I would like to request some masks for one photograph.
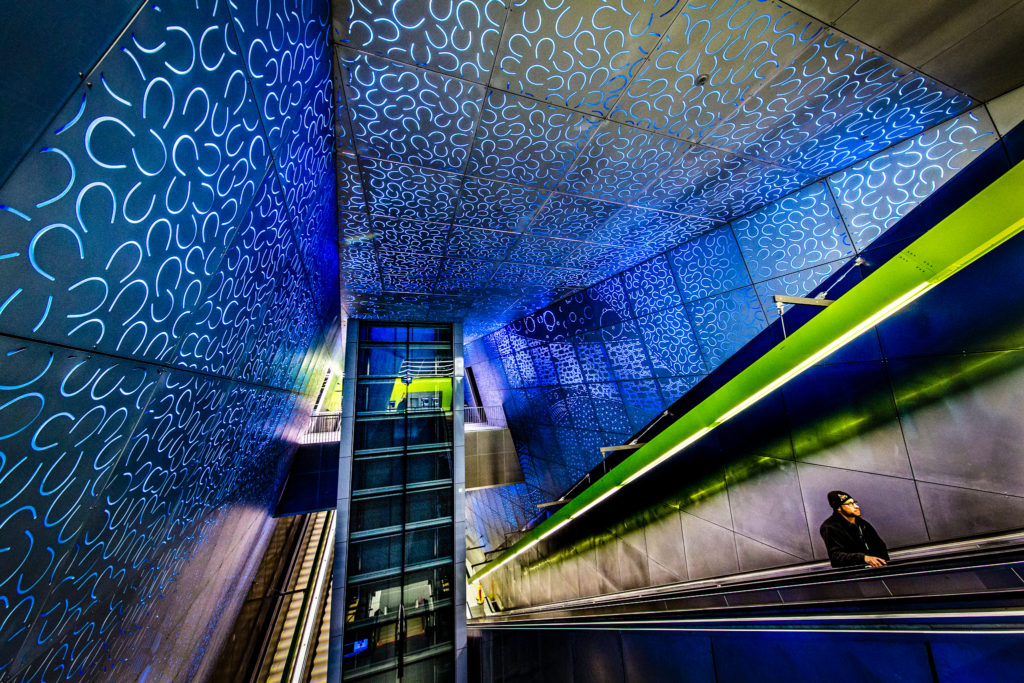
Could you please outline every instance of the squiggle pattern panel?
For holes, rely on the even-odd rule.
[[[733,223],[733,230],[753,279],[759,281],[848,256],[854,252],[849,236],[841,222],[836,207],[823,182],[804,189]]]
[[[465,167],[473,132],[480,115],[480,105],[484,92],[482,86],[443,76],[429,71],[404,68],[386,61],[354,53],[341,61],[341,72],[347,85],[347,103],[357,150],[360,154],[434,168],[460,170]]]
[[[394,311],[395,318],[417,311],[434,319],[456,308],[468,309],[467,332],[490,331],[593,283],[774,202],[880,150],[966,110],[969,100],[783,4],[726,0],[631,0],[598,6],[555,0],[543,3],[439,0],[418,4],[367,0],[345,3],[337,1],[333,33],[337,90],[339,208],[447,225],[452,240],[457,229],[480,228],[581,241],[570,249],[553,242],[498,243],[494,250],[458,254],[494,263],[490,280],[465,279],[467,288],[486,287],[487,296],[461,298],[453,278],[429,292],[422,277],[384,270],[346,277],[346,294],[357,315],[382,315],[388,290],[424,294],[418,306]],[[427,228],[408,226],[407,252],[438,253]],[[508,260],[553,267],[527,276]],[[376,281],[389,283],[382,293]]]
[[[326,42],[327,6],[322,2],[199,2],[144,5],[98,65],[66,65],[86,72],[78,89],[0,189],[0,495],[0,676],[5,680],[186,680],[196,677],[229,628],[258,553],[309,402],[305,398],[324,376],[329,325],[336,320],[338,263],[330,50]]]
[[[748,89],[781,65],[786,63],[822,29],[820,24],[783,6],[770,3],[732,3],[708,1],[689,3],[667,30],[663,48],[654,54],[630,85],[613,113],[615,118],[690,139],[698,139],[741,103]],[[700,76],[705,76],[705,83],[697,83]]]
[[[858,249],[864,249],[900,219],[996,141],[994,126],[983,109],[964,114],[838,173],[828,179]]]
[[[347,12],[342,12],[335,3],[336,39],[343,45],[358,46],[408,64],[423,65],[473,81],[485,82],[490,71],[506,11],[503,3],[496,0],[473,0],[469,1],[431,0],[425,5],[384,0],[361,0],[345,4]]]

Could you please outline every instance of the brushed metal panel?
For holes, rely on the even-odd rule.
[[[646,541],[643,529],[638,529],[620,538],[616,543],[619,557],[619,583],[624,590],[649,586],[652,583],[648,569]]]
[[[1024,519],[1024,498],[977,490],[920,482],[918,488],[932,539],[937,541],[985,534],[1004,530],[1020,528]]]
[[[1019,87],[987,103],[986,106],[994,124],[1000,135],[1006,135],[1024,119],[1024,87]]]
[[[1021,496],[1024,491],[1024,419],[1019,408],[1024,402],[1024,370],[1019,365],[1024,359],[1024,353],[1013,352],[1001,354],[973,354],[967,357],[945,359],[939,364],[927,364],[923,361],[900,361],[891,363],[894,388],[900,404],[903,429],[915,475],[921,481]],[[972,383],[985,378],[986,365],[997,370],[1009,367],[1005,373],[977,384]],[[926,397],[914,391],[923,382],[929,382]]]
[[[825,23],[832,23],[850,9],[859,0],[788,0],[784,4],[791,6]]]
[[[796,564],[806,561],[808,557],[802,557],[789,553],[736,533],[736,546],[740,571],[749,571],[787,565]],[[743,604],[734,601],[730,595],[729,600],[730,604]],[[778,594],[773,602],[779,602]]]
[[[647,525],[644,529],[647,552],[648,571],[651,585],[667,584],[685,580],[688,578],[680,517],[677,511],[673,510],[660,520]]]
[[[691,580],[734,573],[738,570],[738,563],[733,532],[724,528],[684,513],[681,517],[685,547],[688,575]]]
[[[790,461],[767,458],[757,458],[736,465],[728,471],[726,477],[733,520],[733,527],[737,532],[770,547],[799,558],[810,559],[812,555],[808,524],[802,498],[796,464]]]
[[[681,507],[681,511],[723,527],[731,529],[733,524],[733,518],[729,504],[729,500],[724,476],[708,481],[686,504]]]

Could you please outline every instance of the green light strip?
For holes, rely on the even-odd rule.
[[[1024,229],[1024,163],[1020,163],[942,221],[765,354],[598,480],[470,578],[478,581],[532,547],[657,466],[831,354]]]

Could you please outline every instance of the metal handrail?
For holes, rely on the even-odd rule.
[[[454,370],[454,360],[430,359],[432,360],[402,360],[399,370],[399,375],[404,378],[441,377],[453,376]]]
[[[501,405],[492,405],[488,406],[466,406],[464,410],[464,418],[465,424],[484,424],[496,426],[507,426],[505,414]]]
[[[338,440],[340,436],[340,421],[341,415],[340,411],[319,412],[311,415],[309,424],[300,439],[300,443],[304,444],[327,443]]]

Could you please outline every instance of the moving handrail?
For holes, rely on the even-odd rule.
[[[682,583],[512,610],[470,621],[473,626],[497,625],[503,623],[577,621],[621,616],[661,618],[668,614],[697,616],[742,611],[748,613],[785,611],[789,613],[817,609],[826,604],[834,608],[844,605],[887,602],[893,605],[910,602],[963,600],[1006,601],[1024,606],[1024,535],[1014,534],[1000,538],[896,551],[889,566],[876,569],[858,568],[832,569],[824,561],[715,579]]]

